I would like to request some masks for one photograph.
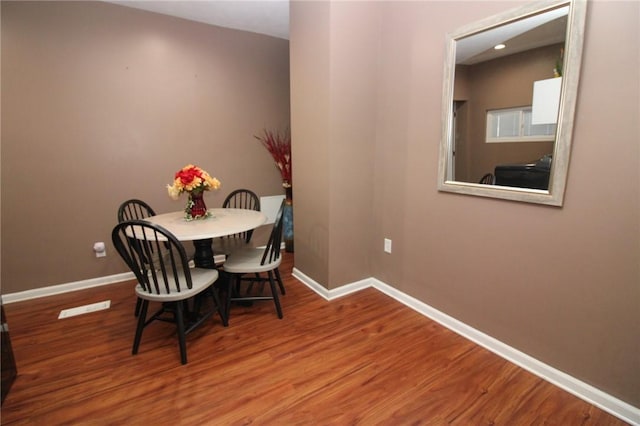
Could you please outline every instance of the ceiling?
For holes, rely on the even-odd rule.
[[[112,0],[107,2],[191,20],[228,28],[243,30],[285,39],[289,39],[289,0],[174,0],[170,1],[160,0]]]
[[[530,16],[488,29],[483,29],[469,36],[456,41],[456,64],[470,65],[521,52],[544,46],[565,42],[569,7],[565,6],[539,14]],[[494,46],[500,43],[506,44],[508,48],[501,50],[495,50]]]
[[[289,40],[289,0],[103,0],[108,2],[213,25],[258,33]],[[565,41],[564,40],[568,7],[563,7],[552,11],[478,33],[470,37],[458,40],[456,50],[457,59],[456,63],[469,65],[541,46]],[[495,44],[508,41],[509,48],[502,51],[492,50]]]

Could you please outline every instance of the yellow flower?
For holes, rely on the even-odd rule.
[[[221,184],[219,180],[207,174],[206,173],[205,180],[205,185],[211,189],[216,190],[220,188]]]
[[[168,194],[172,199],[177,200],[182,190],[180,189],[174,184],[175,185],[167,185]]]

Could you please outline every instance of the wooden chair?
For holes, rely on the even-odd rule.
[[[132,220],[119,223],[112,231],[112,241],[117,251],[136,277],[138,283],[135,290],[137,295],[142,302],[137,324],[132,353],[137,355],[144,328],[156,320],[172,322],[176,324],[182,364],[187,364],[186,335],[218,311],[224,326],[228,323],[217,293],[213,286],[219,275],[218,269],[191,268],[184,248],[174,235],[164,228],[143,220]],[[189,312],[187,300],[208,294],[212,296],[213,307],[202,315],[199,311],[200,303],[194,303],[195,312]],[[161,302],[161,308],[147,319],[149,302]]]
[[[479,182],[480,184],[493,185],[495,184],[495,176],[491,173],[487,173],[481,178]]]
[[[266,248],[246,247],[232,252],[222,266],[223,271],[231,275],[227,287],[226,312],[229,318],[231,301],[239,301],[273,300],[278,317],[282,319],[283,315],[276,286],[276,275],[279,279],[279,266],[282,260],[280,252],[282,237],[283,216],[284,200],[277,214]],[[269,283],[271,296],[263,296],[263,288],[265,283]],[[258,294],[254,293],[253,283],[261,283],[260,290]],[[243,296],[242,292],[242,283],[250,284]],[[281,286],[280,290],[285,294],[281,281],[277,281]],[[259,275],[266,272],[266,277]]]
[[[130,220],[141,220],[156,215],[155,211],[144,201],[137,199],[128,199],[119,206],[117,214],[119,224],[120,223]],[[134,312],[135,317],[138,317],[141,307],[142,301],[139,297],[136,302],[136,306]]]
[[[231,192],[225,199],[222,206],[224,208],[249,209],[251,210],[260,211],[260,199],[253,191],[246,189],[238,189]],[[232,234],[215,239],[213,248],[215,254],[223,254],[227,256],[233,251],[244,247],[250,243],[253,234],[253,230],[249,230],[241,233]]]
[[[226,198],[223,203],[223,208],[238,208],[251,209],[259,212],[261,208],[259,197],[253,191],[246,189],[238,189],[231,192]],[[244,248],[250,243],[253,233],[253,229],[249,231],[222,237],[215,243],[214,252],[222,253],[227,256],[234,251]],[[276,280],[283,296],[286,292],[280,274],[279,269],[275,269]],[[256,277],[260,276],[257,273]]]

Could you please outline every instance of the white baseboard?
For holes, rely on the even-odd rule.
[[[55,295],[80,290],[116,283],[129,280],[135,280],[134,274],[130,272],[120,274],[80,281],[40,288],[2,295],[2,302],[6,304]]]
[[[292,273],[293,276],[306,285],[323,298],[327,300],[333,300],[346,295],[372,286],[372,280],[368,279],[345,285],[333,290],[329,290],[312,279],[294,267]]]
[[[640,425],[640,408],[635,407],[569,375],[534,358],[424,303],[374,278],[370,278],[342,286],[332,290],[327,289],[294,267],[292,275],[315,292],[327,300],[333,300],[351,293],[370,287],[374,288],[389,296],[449,329],[539,377],[553,384],[587,402],[633,425]]]

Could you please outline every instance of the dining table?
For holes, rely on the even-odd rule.
[[[196,267],[205,268],[216,268],[216,263],[214,259],[213,239],[252,230],[266,223],[267,217],[263,212],[247,209],[223,208],[209,208],[207,217],[189,220],[185,219],[184,211],[173,212],[151,216],[145,219],[154,224],[162,226],[173,234],[180,242],[193,241],[195,249],[194,262]]]

